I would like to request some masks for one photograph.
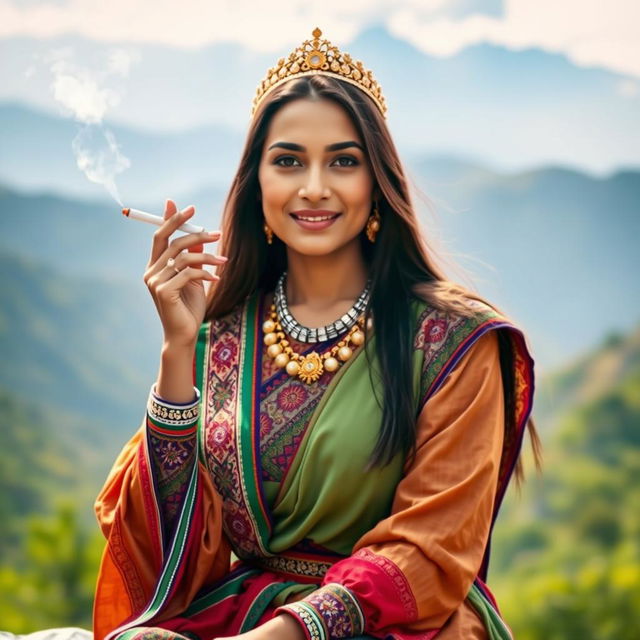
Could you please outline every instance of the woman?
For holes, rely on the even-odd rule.
[[[398,156],[385,123],[385,99],[370,72],[325,40],[318,31],[270,71],[257,92],[245,149],[224,210],[222,234],[191,234],[169,241],[171,234],[195,212],[192,206],[177,214],[174,202],[167,201],[164,225],[156,232],[145,278],[165,330],[160,368],[141,427],[122,451],[95,505],[107,542],[96,590],[94,621],[95,638],[237,638],[242,640],[324,638],[511,638],[483,581],[487,568],[490,530],[516,462],[526,422],[532,431],[533,362],[521,331],[487,301],[444,278],[425,249]],[[221,239],[221,257],[203,252],[203,244]],[[201,267],[216,264],[216,276]],[[203,279],[213,283],[205,294]]]

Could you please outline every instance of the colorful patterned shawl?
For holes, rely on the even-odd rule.
[[[164,530],[144,422],[120,455],[96,503],[97,516],[108,541],[102,561],[94,608],[94,632],[111,640],[144,636],[141,629],[158,626],[179,630],[187,619],[191,630],[172,637],[199,637],[198,632],[216,628],[229,635],[250,629],[264,621],[292,594],[311,595],[331,567],[351,554],[358,540],[390,513],[395,488],[403,475],[404,461],[399,455],[385,468],[364,472],[383,413],[373,394],[369,366],[362,349],[340,368],[316,403],[310,421],[301,426],[289,448],[289,464],[279,484],[266,481],[260,449],[261,428],[260,403],[263,297],[258,291],[234,315],[201,325],[194,363],[194,382],[202,394],[197,432],[197,461],[192,468],[175,527],[168,533]],[[412,307],[416,326],[424,328],[416,334],[414,345],[414,391],[416,415],[479,336],[494,329],[506,330],[511,342],[516,386],[514,402],[516,429],[504,443],[493,517],[494,521],[521,447],[524,425],[531,411],[533,392],[533,363],[521,331],[486,305],[477,304],[477,313],[470,318],[445,315],[416,300]],[[467,597],[483,620],[491,638],[511,637],[484,582],[488,557],[488,553]],[[395,638],[434,638],[439,629],[419,633],[399,628],[386,634]],[[363,612],[343,598],[341,602],[355,620]],[[375,555],[362,548],[359,558],[376,563]],[[232,550],[238,559],[230,566]],[[375,341],[375,331],[367,339]]]

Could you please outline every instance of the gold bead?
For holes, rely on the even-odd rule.
[[[289,358],[285,353],[281,353],[276,356],[274,360],[275,364],[278,368],[282,368],[286,366],[289,362]]]
[[[299,364],[295,361],[294,360],[290,360],[286,365],[286,370],[289,375],[293,376],[297,375],[300,369],[300,368]]]
[[[264,333],[270,333],[274,331],[275,329],[275,322],[272,320],[266,320],[263,324],[263,329]]]
[[[276,343],[269,346],[267,350],[268,355],[272,358],[274,358],[283,351],[280,345]]]
[[[268,346],[272,345],[276,343],[278,339],[275,333],[268,333],[264,336],[263,340],[264,344]]]
[[[360,331],[356,331],[352,334],[351,338],[351,342],[352,341],[354,345],[359,345],[363,344],[365,337],[365,335]]]
[[[324,362],[324,367],[327,371],[332,372],[336,371],[337,370],[339,366],[339,362],[333,357],[328,357]]]
[[[339,349],[338,354],[339,359],[343,361],[343,362],[347,360],[351,357],[352,353],[352,351],[350,347],[344,346]]]

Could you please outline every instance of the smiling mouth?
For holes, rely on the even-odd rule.
[[[297,215],[292,213],[291,216],[299,220],[310,222],[318,222],[332,220],[336,218],[341,215],[340,213],[324,216],[305,216]]]

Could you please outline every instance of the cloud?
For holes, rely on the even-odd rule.
[[[449,56],[472,44],[488,42],[514,49],[533,47],[565,54],[576,64],[582,66],[600,66],[627,75],[640,76],[640,3],[636,0],[511,0],[405,0],[325,0],[321,3],[294,0],[278,3],[276,12],[272,4],[251,0],[184,0],[179,4],[172,0],[109,0],[70,0],[63,2],[47,0],[19,5],[10,0],[0,0],[0,36],[25,35],[44,38],[72,32],[100,41],[154,43],[194,49],[218,41],[237,42],[255,51],[270,52],[297,45],[308,36],[312,26],[320,26],[332,41],[347,43],[362,28],[372,23],[386,23],[393,33],[433,56]],[[115,60],[114,65],[127,63]]]
[[[640,3],[635,0],[609,0],[606,4],[599,0],[505,0],[503,15],[498,17],[474,14],[455,21],[445,17],[430,21],[418,7],[402,6],[389,19],[389,25],[394,34],[405,39],[429,54],[448,57],[472,43],[488,42],[516,49],[535,47],[554,52],[563,53],[578,66],[600,66],[624,74],[640,76]]]

